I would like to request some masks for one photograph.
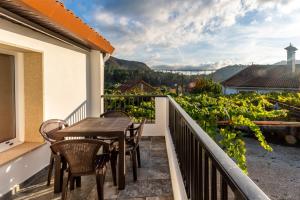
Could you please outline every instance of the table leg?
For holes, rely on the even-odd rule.
[[[130,130],[130,137],[133,137],[134,135],[134,131],[132,130]],[[133,122],[130,126],[130,129],[136,128],[134,126],[134,124]]]
[[[118,186],[119,190],[121,190],[125,189],[125,139],[124,135],[121,137],[119,137],[119,154],[118,159],[119,157],[118,168]]]

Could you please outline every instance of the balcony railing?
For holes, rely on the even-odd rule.
[[[77,107],[70,115],[65,118],[65,121],[70,125],[71,125],[84,119],[87,117],[87,102],[85,101]]]
[[[135,96],[131,95],[127,96],[117,95],[119,96],[107,95],[103,96],[105,110],[121,110],[127,112],[131,112],[136,118],[143,117],[147,117],[151,122],[155,123],[155,111],[166,109],[166,116],[168,120],[167,122],[176,154],[177,159],[187,197],[192,200],[213,199],[211,200],[220,199],[224,200],[229,199],[238,199],[261,200],[269,199],[267,195],[245,174],[242,171],[236,164],[200,127],[183,109],[172,97],[160,96]],[[155,101],[155,97],[163,97],[167,98],[167,108],[157,108]],[[132,112],[132,108],[138,108],[145,109],[143,112],[137,113]],[[152,105],[151,107],[144,107],[141,105],[144,101]]]
[[[137,120],[142,119],[140,118],[145,118],[147,119],[147,123],[154,123],[155,121],[155,97],[159,97],[160,96],[146,95],[103,95],[100,97],[104,99],[104,112],[113,110],[116,111],[123,111],[128,113],[132,116]]]
[[[260,200],[269,199],[265,193],[247,176],[242,172],[236,164],[199,126],[175,101],[175,100],[169,97],[169,127],[171,135],[175,148],[176,153],[186,192],[188,197],[193,200],[212,199],[220,199],[225,200],[234,197],[234,199],[239,199]],[[233,192],[229,192],[230,189]]]

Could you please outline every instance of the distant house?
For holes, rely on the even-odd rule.
[[[295,65],[295,52],[297,49],[291,45],[286,48],[287,52],[287,65],[254,65],[250,66],[228,79],[222,82],[223,89],[223,93],[227,94],[231,94],[238,93],[242,91],[255,91],[260,93],[264,93],[280,91],[300,91],[300,65]]]
[[[142,80],[137,80],[139,81],[130,81],[119,86],[119,89],[122,93],[127,92],[142,92],[147,93],[156,92],[157,90],[157,89],[149,84]]]

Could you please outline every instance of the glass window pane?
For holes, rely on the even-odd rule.
[[[15,124],[15,84],[14,61],[14,57],[9,55],[0,54],[0,143],[14,138],[16,137]]]

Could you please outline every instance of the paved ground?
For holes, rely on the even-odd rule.
[[[255,139],[246,138],[248,166],[249,175],[254,182],[273,200],[300,200],[300,148],[283,146],[272,144],[273,152],[267,152],[260,147]],[[129,160],[127,162],[126,189],[122,191],[118,191],[116,187],[113,186],[110,171],[107,172],[105,187],[105,198],[111,200],[121,199],[126,200],[172,200],[172,192],[165,142],[162,137],[145,137],[141,142],[142,166],[138,171],[138,182],[133,182],[132,172]],[[33,178],[25,183],[15,195],[4,197],[0,199],[11,200],[9,199],[28,200],[32,199],[39,200],[60,199],[60,194],[53,195],[53,185],[46,187],[47,170],[45,169],[39,173]],[[69,199],[96,199],[96,194],[95,181],[94,177],[88,177],[82,179],[82,188],[77,189],[69,194]]]
[[[172,200],[173,198],[167,155],[164,137],[144,137],[141,142],[141,150],[142,168],[138,169],[138,182],[133,182],[132,170],[128,156],[127,161],[126,190],[118,191],[116,187],[113,185],[110,171],[107,172],[105,187],[105,199],[114,200],[118,199],[123,200]],[[45,186],[47,177],[47,170],[45,169],[39,173],[33,178],[27,181],[21,189],[14,195],[4,197],[0,199],[35,200],[39,200],[60,199],[60,194],[53,195],[53,184],[49,187]],[[95,177],[87,177],[82,179],[82,187],[68,193],[68,199],[82,200],[83,199],[97,199],[96,196]]]
[[[258,142],[253,139],[247,138],[246,141],[247,153],[248,167],[249,175],[254,182],[273,200],[300,200],[300,147],[290,147],[273,144],[269,144],[273,147],[273,152],[268,152],[263,149],[258,144]]]

